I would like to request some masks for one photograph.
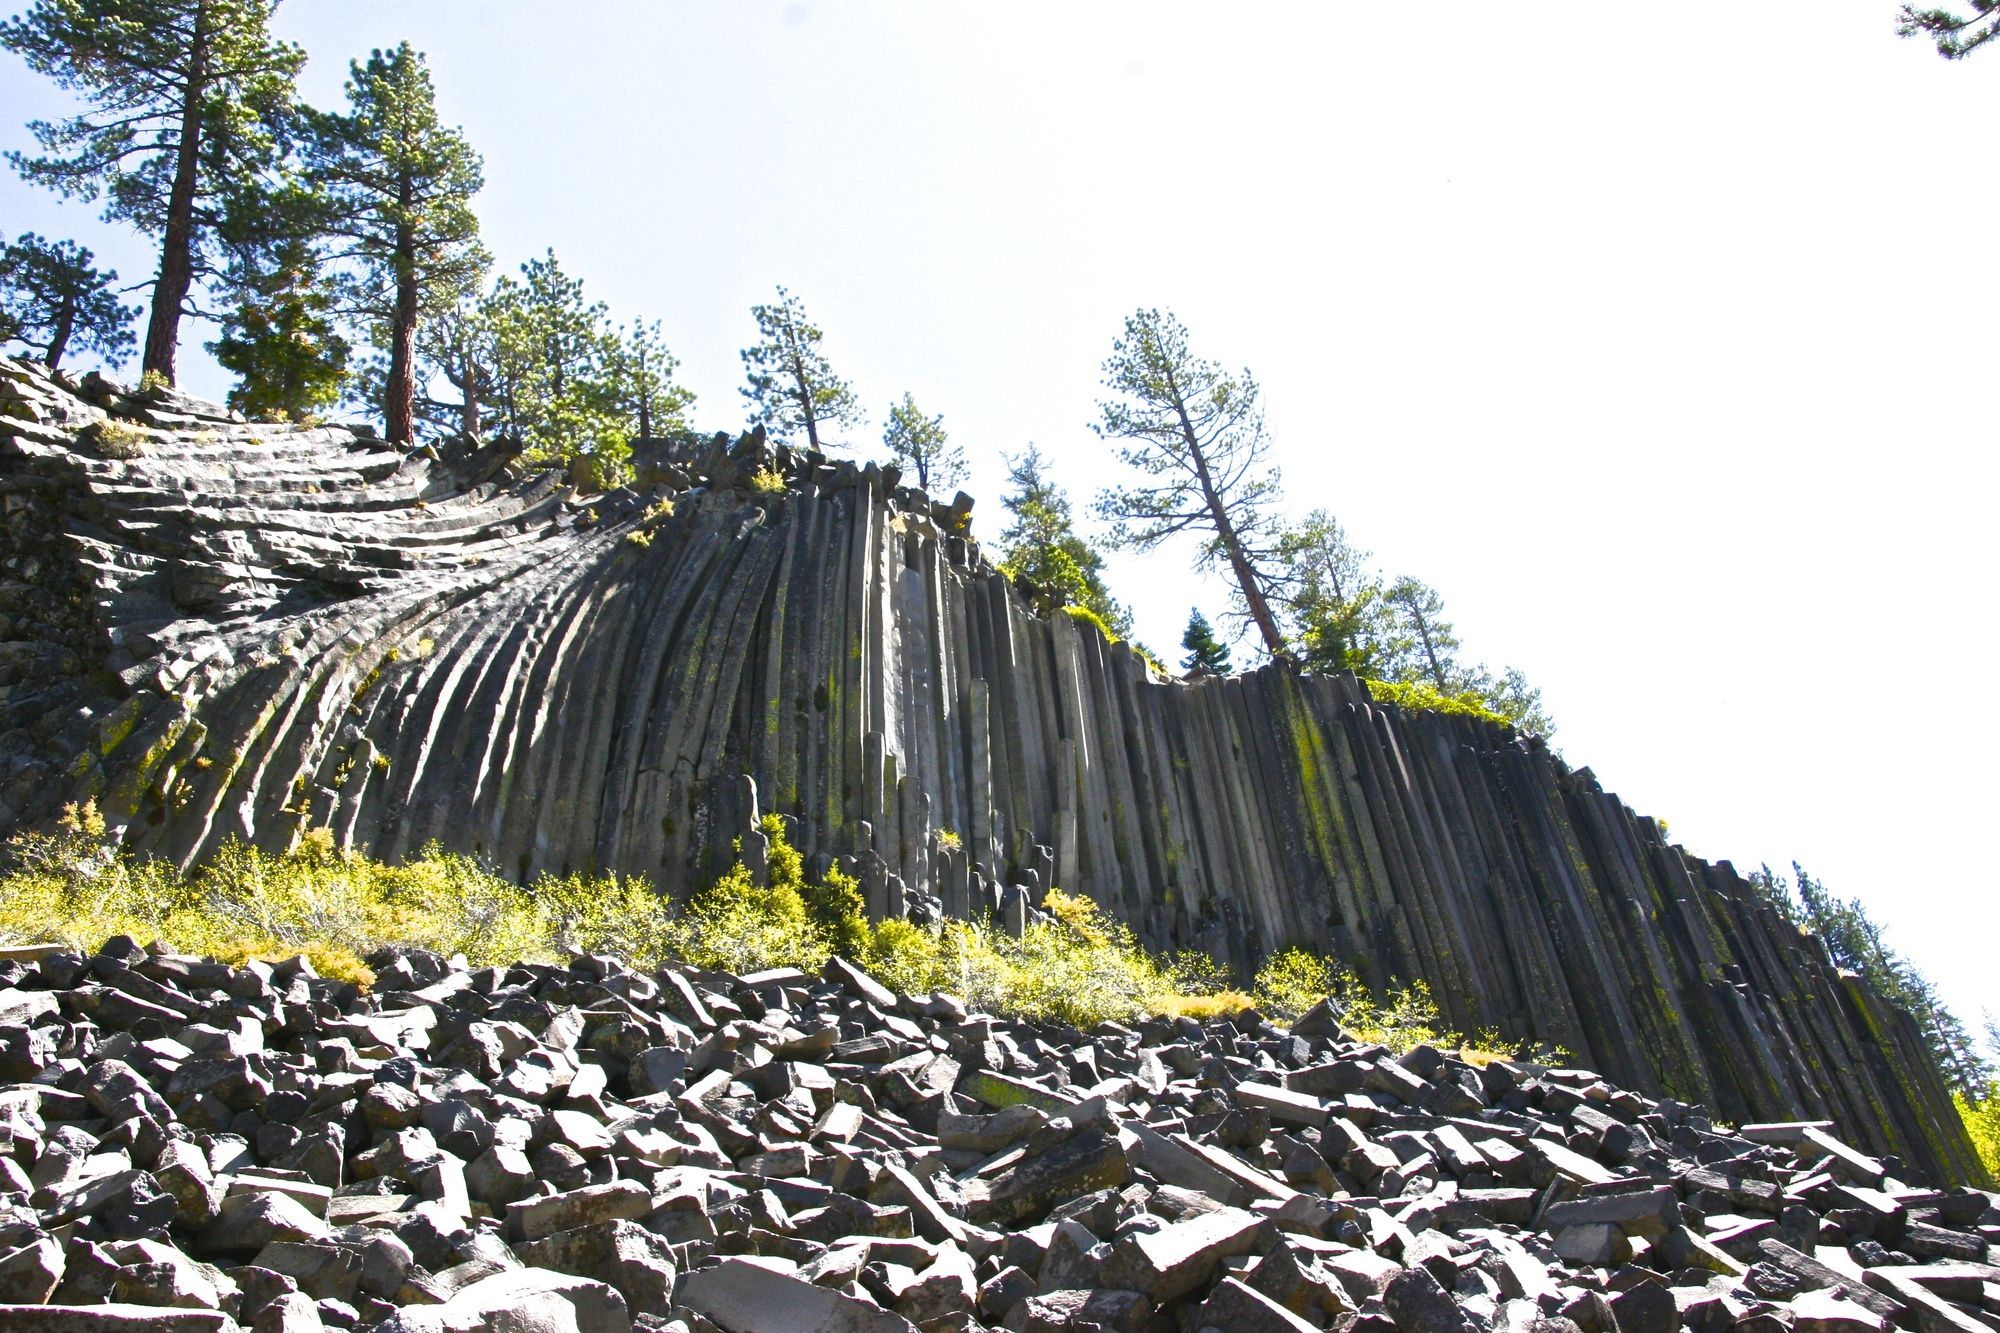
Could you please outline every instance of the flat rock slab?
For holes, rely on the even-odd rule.
[[[631,1333],[631,1322],[625,1302],[616,1291],[599,1282],[537,1268],[521,1268],[496,1273],[466,1286],[442,1305],[406,1307],[381,1325],[378,1333]]]
[[[219,1333],[237,1328],[234,1322],[218,1310],[179,1310],[127,1304],[104,1304],[83,1306],[0,1305],[0,1328],[9,1333]]]
[[[531,1241],[602,1222],[617,1220],[637,1220],[653,1210],[650,1190],[635,1181],[619,1180],[513,1204],[508,1207],[507,1226],[520,1240]]]
[[[1274,1230],[1267,1220],[1240,1208],[1226,1208],[1171,1224],[1157,1231],[1131,1234],[1117,1241],[1099,1276],[1101,1285],[1144,1292],[1157,1304],[1167,1302],[1206,1283],[1224,1259],[1248,1254]]]
[[[915,1333],[916,1324],[879,1306],[742,1258],[732,1258],[708,1269],[689,1274],[681,1285],[678,1301],[732,1333],[895,1333]]]

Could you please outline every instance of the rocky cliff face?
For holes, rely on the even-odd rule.
[[[232,836],[279,848],[315,825],[388,858],[438,839],[526,878],[542,869],[613,867],[683,893],[726,864],[760,805],[791,817],[796,846],[851,865],[877,912],[1027,910],[1050,883],[1092,895],[1157,947],[1202,947],[1240,967],[1289,942],[1337,951],[1371,980],[1423,977],[1455,1024],[1534,1034],[1631,1087],[1706,1102],[1728,1121],[1834,1118],[1862,1143],[1953,1179],[1978,1170],[1915,1028],[1768,911],[1729,866],[1700,862],[1539,744],[1486,724],[1375,706],[1358,682],[1269,668],[1237,679],[1170,682],[1088,625],[1041,607],[984,561],[968,532],[968,504],[938,505],[885,472],[725,438],[647,459],[639,490],[579,497],[556,474],[516,475],[500,456],[410,457],[348,430],[248,426],[188,400],[57,384],[18,362],[1,363],[0,825],[47,819],[63,802],[92,794],[134,847],[188,862]]]

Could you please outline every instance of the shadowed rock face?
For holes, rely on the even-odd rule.
[[[875,913],[1019,907],[1052,883],[1092,895],[1156,947],[1202,947],[1242,968],[1287,942],[1337,951],[1372,981],[1422,976],[1454,1024],[1536,1035],[1630,1086],[1710,1103],[1728,1121],[1834,1118],[1863,1144],[1957,1179],[1976,1168],[1916,1030],[1758,903],[1732,868],[1694,859],[1539,743],[1481,723],[1372,705],[1359,682],[1269,668],[1237,678],[1173,683],[1065,614],[1046,615],[983,559],[967,533],[968,503],[934,504],[887,472],[724,438],[643,461],[641,490],[578,497],[553,473],[521,475],[498,454],[408,457],[348,430],[247,426],[183,398],[128,399],[99,384],[79,394],[12,360],[0,364],[0,723],[0,824],[32,823],[89,794],[133,847],[189,862],[233,836],[280,848],[313,825],[391,859],[436,838],[525,878],[543,869],[612,867],[684,894],[720,869],[760,805],[791,817],[796,845],[859,874]],[[97,441],[108,408],[136,430]],[[785,475],[782,493],[757,488],[760,469]]]

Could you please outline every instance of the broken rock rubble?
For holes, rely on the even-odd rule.
[[[112,941],[94,957],[34,949],[0,960],[0,1043],[11,1055],[0,1092],[0,1328],[11,1330],[579,1330],[1176,1330],[1703,1330],[2000,1330],[2000,1213],[1991,1194],[1913,1181],[1899,1163],[1855,1152],[1824,1122],[1722,1128],[1694,1107],[1616,1089],[1591,1073],[1345,1041],[1329,1009],[1287,1030],[1253,1013],[1207,1022],[1159,1019],[1082,1031],[971,1014],[947,997],[898,997],[851,963],[738,977],[680,969],[644,974],[603,958],[478,970],[412,949],[378,953],[372,992],[316,976],[304,961],[234,968]]]

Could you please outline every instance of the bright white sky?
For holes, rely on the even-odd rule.
[[[1471,655],[1522,668],[1543,689],[1564,751],[1698,854],[1751,868],[1798,859],[1839,894],[1857,895],[1969,1022],[2000,1006],[1992,850],[2000,729],[1990,697],[1994,405],[1977,378],[2000,288],[1979,233],[2000,207],[1984,133],[2000,95],[2000,53],[1955,66],[1893,33],[1893,3],[1455,6],[1415,14],[1380,5],[761,3],[289,0],[277,27],[310,51],[306,96],[334,105],[349,57],[407,38],[431,57],[443,111],[485,153],[484,236],[507,269],[549,246],[615,316],[662,319],[705,429],[736,429],[749,307],[786,283],[828,333],[824,350],[872,408],[867,445],[906,388],[972,452],[985,533],[997,532],[1002,454],[1037,441],[1083,510],[1116,468],[1089,432],[1100,365],[1126,313],[1147,304],[1177,311],[1202,354],[1256,372],[1295,512],[1330,506],[1387,573],[1413,572],[1441,589]],[[1224,595],[1175,553],[1113,561],[1113,590],[1135,608],[1141,639],[1173,655],[1191,604],[1218,611]],[[75,236],[134,279],[152,273],[150,247],[9,178],[0,182],[0,229]],[[22,121],[64,109],[49,86],[0,56],[0,146],[30,147]],[[199,354],[185,358],[185,386],[219,398],[227,380]]]

